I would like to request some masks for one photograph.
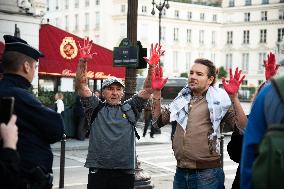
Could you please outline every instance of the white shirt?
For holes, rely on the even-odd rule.
[[[62,100],[60,99],[59,99],[55,102],[57,105],[57,113],[60,113],[64,111],[64,104]]]

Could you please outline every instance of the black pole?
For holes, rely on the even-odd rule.
[[[159,11],[159,45],[161,44],[160,40],[161,42],[161,19],[162,13],[163,12]]]
[[[60,162],[60,172],[59,185],[59,189],[63,189],[64,187],[64,179],[65,163],[65,150],[66,136],[64,133],[61,141],[61,147]]]

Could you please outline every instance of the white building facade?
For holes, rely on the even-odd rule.
[[[279,49],[279,44],[284,34],[284,0],[224,0],[221,6],[218,7],[169,1],[170,8],[162,10],[161,29],[161,43],[166,51],[165,55],[162,59],[166,76],[178,76],[182,73],[187,72],[196,58],[206,58],[212,60],[218,67],[223,66],[228,70],[231,66],[234,70],[237,67],[241,68],[247,76],[244,84],[250,86],[256,86],[265,79],[264,75],[263,60],[269,52],[274,52],[277,56],[277,60],[280,60]],[[47,0],[47,13],[44,18],[49,21],[49,23],[81,37],[88,36],[96,43],[110,49],[119,45],[120,41],[127,36],[127,0]],[[138,0],[138,17],[137,40],[141,41],[142,45],[149,48],[151,43],[158,42],[159,36],[159,28],[158,9],[154,9],[156,13],[153,17],[151,13],[153,7],[152,0]]]

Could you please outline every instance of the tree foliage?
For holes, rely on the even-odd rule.
[[[225,70],[223,66],[222,65],[219,69],[217,78],[220,79],[223,77],[226,78],[228,74],[226,70]]]

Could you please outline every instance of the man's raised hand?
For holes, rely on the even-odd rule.
[[[91,39],[91,41],[89,41],[89,37],[85,37],[87,38],[84,38],[83,46],[81,48],[81,45],[78,41],[79,51],[79,55],[80,59],[82,59],[86,61],[92,60],[94,55],[96,55],[96,53],[91,53],[92,45],[93,44]]]
[[[158,43],[156,43],[154,49],[153,46],[153,42],[151,45],[150,54],[150,58],[148,59],[147,57],[143,57],[147,63],[151,66],[155,66],[158,65],[159,61],[161,56],[165,54],[163,53],[166,51],[162,50],[161,49],[162,46],[158,45]]]
[[[269,55],[268,54],[268,58],[267,62],[266,60],[264,60],[265,74],[266,80],[268,80],[275,75],[280,65],[277,65],[276,63],[275,56],[271,51]]]
[[[235,71],[235,72],[234,76],[232,73],[232,69],[230,67],[230,79],[228,83],[226,81],[224,77],[222,77],[222,82],[225,90],[229,95],[233,95],[233,96],[237,94],[239,89],[240,84],[242,83],[245,77],[245,75],[244,75],[240,78],[242,70],[238,71],[238,66]]]
[[[155,90],[161,90],[165,85],[168,79],[169,78],[163,78],[163,71],[161,66],[157,66],[154,68],[154,72],[152,74],[152,89]]]

